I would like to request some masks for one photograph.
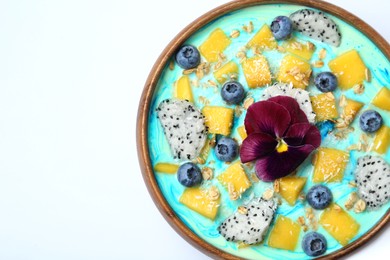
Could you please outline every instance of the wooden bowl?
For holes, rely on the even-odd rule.
[[[217,248],[200,238],[187,227],[174,212],[164,197],[157,183],[150,160],[148,145],[148,118],[152,97],[156,88],[159,78],[164,68],[176,50],[193,34],[208,23],[225,14],[240,9],[256,5],[281,3],[294,4],[310,7],[322,10],[335,16],[343,20],[360,31],[371,39],[390,61],[390,47],[387,41],[383,38],[371,27],[359,18],[345,10],[332,4],[317,0],[237,0],[232,2],[225,4],[210,11],[197,19],[181,31],[168,45],[157,60],[151,71],[145,85],[139,104],[137,123],[137,147],[140,166],[145,183],[154,202],[166,220],[178,234],[195,247],[204,253],[211,257],[219,259],[240,259],[239,257],[232,255]],[[363,245],[382,229],[388,222],[390,218],[390,211],[389,209],[376,225],[357,240],[328,255],[324,256],[318,259],[335,259],[345,255]]]

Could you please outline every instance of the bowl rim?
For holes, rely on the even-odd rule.
[[[207,255],[216,259],[242,259],[239,257],[231,254],[219,249],[201,238],[188,228],[179,218],[166,200],[160,189],[154,174],[149,154],[148,141],[148,124],[150,104],[159,79],[165,67],[170,60],[176,49],[198,30],[210,22],[230,12],[257,5],[276,4],[293,4],[321,10],[333,15],[350,24],[371,39],[386,57],[390,61],[390,45],[383,37],[361,19],[340,7],[320,0],[235,0],[219,6],[204,14],[192,22],[176,35],[162,52],[155,63],[147,79],[139,102],[136,131],[136,137],[138,157],[139,163],[145,184],[155,204],[165,219],[176,232],[189,243],[196,248]],[[336,259],[347,254],[363,245],[381,230],[390,221],[390,208],[379,222],[361,237],[348,245],[328,255],[323,256],[317,259]]]

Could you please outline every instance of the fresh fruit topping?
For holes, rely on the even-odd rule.
[[[341,101],[343,99],[343,95],[340,100],[340,106],[341,108],[342,106],[343,110],[340,117],[341,117],[346,125],[350,125],[353,121],[360,110],[364,105],[364,103],[350,99],[346,98],[345,97],[344,101]]]
[[[239,207],[239,208],[233,215],[229,217],[223,222],[221,224],[218,229],[220,234],[228,241],[239,242],[249,245],[261,243],[264,238],[273,219],[277,206],[274,200],[265,200],[261,198],[253,198],[248,204]]]
[[[335,127],[335,123],[331,121],[323,121],[321,122],[316,124],[320,132],[323,139],[332,131],[333,131]]]
[[[390,145],[390,127],[384,125],[376,132],[374,140],[370,149],[380,154],[385,154],[387,151]]]
[[[360,127],[363,131],[371,133],[376,132],[382,125],[383,121],[382,117],[377,111],[373,110],[367,110],[361,114],[359,121]]]
[[[185,189],[182,195],[179,200],[182,204],[193,210],[207,218],[214,220],[218,212],[220,204],[220,196],[219,191],[214,185],[208,189],[204,189],[200,187],[189,188]]]
[[[280,83],[275,83],[265,89],[262,95],[263,99],[268,99],[277,96],[288,96],[294,98],[298,103],[301,110],[306,114],[307,118],[310,123],[314,123],[316,115],[313,111],[312,105],[310,101],[309,92],[305,90],[301,89],[293,88],[292,84]]]
[[[245,77],[249,88],[253,88],[262,87],[268,84],[271,84],[271,74],[267,59],[262,55],[256,55],[256,56],[246,59],[242,62],[242,66]]]
[[[179,168],[177,174],[178,181],[184,186],[188,187],[192,187],[198,185],[202,182],[202,176],[201,171],[198,166],[191,162],[189,162],[182,164]]]
[[[310,60],[315,50],[315,45],[310,42],[305,42],[297,41],[296,39],[292,38],[291,38],[282,45],[284,49],[288,52],[298,56],[306,60]]]
[[[340,182],[343,178],[345,169],[349,160],[349,153],[337,149],[321,147],[315,156],[314,165],[313,182],[317,183],[322,182]]]
[[[307,255],[310,256],[319,256],[323,254],[324,254],[327,249],[327,241],[325,237],[321,234],[316,232],[310,232],[305,234],[302,240],[302,248]]]
[[[268,245],[271,247],[276,248],[287,250],[294,250],[298,242],[301,229],[300,225],[289,218],[281,215],[280,214],[278,218],[277,218],[273,228],[270,233],[268,241]]]
[[[334,91],[337,87],[338,83],[337,82],[337,78],[333,73],[329,72],[321,72],[315,77],[314,81],[315,85],[320,91],[325,93],[328,92]]]
[[[305,114],[300,108],[295,99],[285,96],[277,96],[264,101],[257,102],[253,104],[248,108],[244,123],[248,137],[243,141],[240,152],[241,161],[244,163],[256,160],[256,173],[259,178],[264,181],[271,181],[286,176],[295,170],[309,155],[314,150],[319,147],[321,141],[321,137],[317,128],[309,123]]]
[[[335,74],[338,79],[338,87],[342,90],[347,90],[361,83],[365,80],[366,76],[366,71],[367,69],[361,58],[359,54],[356,50],[352,50],[342,54],[329,62],[328,65],[331,71]]]
[[[234,110],[230,108],[223,107],[217,106],[205,106],[202,110],[202,112],[205,117],[205,121],[206,125],[208,128],[209,133],[218,134],[220,134],[226,136],[230,135],[231,129],[233,122],[234,114]]]
[[[337,47],[340,45],[341,39],[341,35],[334,21],[327,16],[322,12],[309,9],[302,9],[297,11],[290,15],[290,19],[292,20],[294,29],[298,31],[307,36],[319,41],[324,42]]]
[[[241,194],[245,192],[251,185],[251,183],[247,176],[247,175],[240,162],[238,161],[229,166],[224,172],[217,177],[218,181],[226,188],[229,194],[229,196],[231,200],[235,200],[239,199]]]
[[[200,54],[196,47],[195,47],[191,45],[183,45],[179,50],[176,55],[176,61],[181,68],[186,69],[191,69],[197,67],[200,63]]]
[[[185,100],[168,99],[161,102],[157,109],[158,117],[175,159],[184,160],[196,159],[205,143],[207,136],[207,132],[204,117],[200,111],[191,103]]]
[[[306,182],[307,178],[303,177],[291,176],[287,176],[275,181],[277,181],[278,182],[279,186],[279,192],[282,197],[287,201],[289,205],[294,206]]]
[[[229,61],[229,62],[225,64],[213,73],[214,76],[217,81],[222,84],[228,80],[230,80],[231,77],[239,75],[238,74],[239,69],[237,64],[233,61]]]
[[[172,174],[177,173],[179,166],[177,164],[167,163],[158,163],[154,166],[154,170],[157,172],[167,173]]]
[[[312,73],[311,66],[308,62],[300,58],[296,57],[292,55],[286,55],[282,60],[277,77],[277,81],[287,83],[292,83],[295,88],[305,89],[309,84],[311,73]]]
[[[237,128],[238,133],[240,136],[243,141],[247,136],[246,129],[245,131],[245,126],[243,125]]]
[[[358,233],[360,226],[353,217],[348,214],[343,208],[336,204],[332,204],[324,210],[320,217],[319,223],[321,224],[323,228],[343,246],[347,245]]]
[[[292,22],[288,17],[284,16],[277,16],[272,22],[270,27],[275,39],[280,40],[286,39],[287,38],[291,35],[293,28]]]
[[[372,104],[384,110],[390,111],[390,101],[389,103],[390,97],[390,90],[386,87],[382,87],[381,89],[374,98],[372,102]]]
[[[238,104],[244,99],[245,95],[245,91],[243,87],[239,82],[235,81],[229,81],[224,84],[221,90],[221,95],[223,100],[229,104]]]
[[[187,75],[183,75],[176,81],[174,89],[174,97],[182,100],[186,100],[193,103],[194,102],[193,95],[192,91],[189,77]]]
[[[324,209],[329,206],[332,201],[333,198],[331,190],[327,187],[323,185],[316,185],[312,187],[311,187],[306,196],[306,199],[310,206],[311,206],[315,209],[319,209],[320,210]]]
[[[336,100],[332,93],[325,93],[317,95],[310,97],[314,113],[316,114],[316,121],[319,122],[327,120],[331,120],[336,119],[339,115],[337,110],[336,101]]]
[[[226,35],[222,29],[218,28],[211,32],[208,38],[200,45],[199,49],[201,53],[206,59],[209,62],[216,62],[218,61],[220,56],[219,55],[230,45],[231,41],[231,39]]]
[[[249,48],[256,47],[263,49],[274,49],[277,47],[277,43],[268,25],[264,24],[261,28],[255,35],[248,43],[247,45]]]
[[[238,155],[238,146],[237,142],[233,139],[228,137],[221,137],[217,142],[217,143],[214,150],[215,150],[215,154],[218,159],[222,161],[229,162],[230,162],[236,159]]]
[[[363,199],[366,203],[367,207],[371,209],[377,209],[389,201],[390,197],[390,166],[382,157],[376,156],[367,155],[359,158],[354,174],[356,179],[356,183],[358,188],[358,193],[359,197]]]

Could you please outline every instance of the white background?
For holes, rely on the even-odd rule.
[[[138,166],[135,137],[135,127],[138,102],[146,78],[155,60],[166,45],[181,29],[203,13],[227,1],[219,0],[109,1],[87,0],[47,1],[0,0],[0,259],[205,259],[209,259],[180,238],[163,219],[148,194]],[[390,27],[388,21],[389,1],[372,0],[334,1],[370,24],[390,41]],[[390,231],[388,227],[381,235],[362,249],[350,255],[348,259],[384,259],[383,254],[389,253]]]

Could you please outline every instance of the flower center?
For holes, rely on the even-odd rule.
[[[276,149],[278,153],[282,153],[288,151],[288,145],[285,143],[283,139],[278,139],[278,144],[276,148]]]

